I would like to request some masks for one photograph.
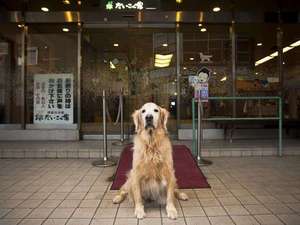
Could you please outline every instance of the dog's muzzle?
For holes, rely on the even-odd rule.
[[[146,124],[145,128],[147,129],[150,128],[154,128],[153,121],[153,116],[151,115],[147,115],[145,118]]]

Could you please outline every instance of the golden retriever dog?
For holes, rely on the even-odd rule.
[[[132,168],[128,174],[127,180],[113,200],[113,203],[121,203],[126,197],[128,193],[133,200],[135,207],[135,214],[137,218],[141,219],[145,217],[145,215],[143,200],[152,200],[166,205],[167,216],[172,219],[177,219],[177,211],[174,202],[175,198],[182,200],[187,200],[188,196],[184,193],[178,190],[173,166],[172,147],[167,130],[167,121],[170,113],[165,109],[158,106],[154,103],[145,103],[141,109],[135,111],[132,115],[135,126],[136,134],[134,138],[133,157]]]

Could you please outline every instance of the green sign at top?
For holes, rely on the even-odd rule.
[[[105,6],[106,10],[110,11],[115,10],[142,10],[144,9],[144,5],[143,1],[108,1]]]

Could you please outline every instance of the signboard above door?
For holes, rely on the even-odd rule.
[[[150,10],[154,10],[159,9],[160,3],[159,5],[160,1],[158,0],[105,0],[107,1],[103,1],[103,3],[102,8],[106,10],[107,11],[115,12],[122,11],[131,11]]]

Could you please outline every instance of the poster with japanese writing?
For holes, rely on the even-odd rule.
[[[34,124],[69,124],[73,123],[73,74],[35,74],[34,77]]]

